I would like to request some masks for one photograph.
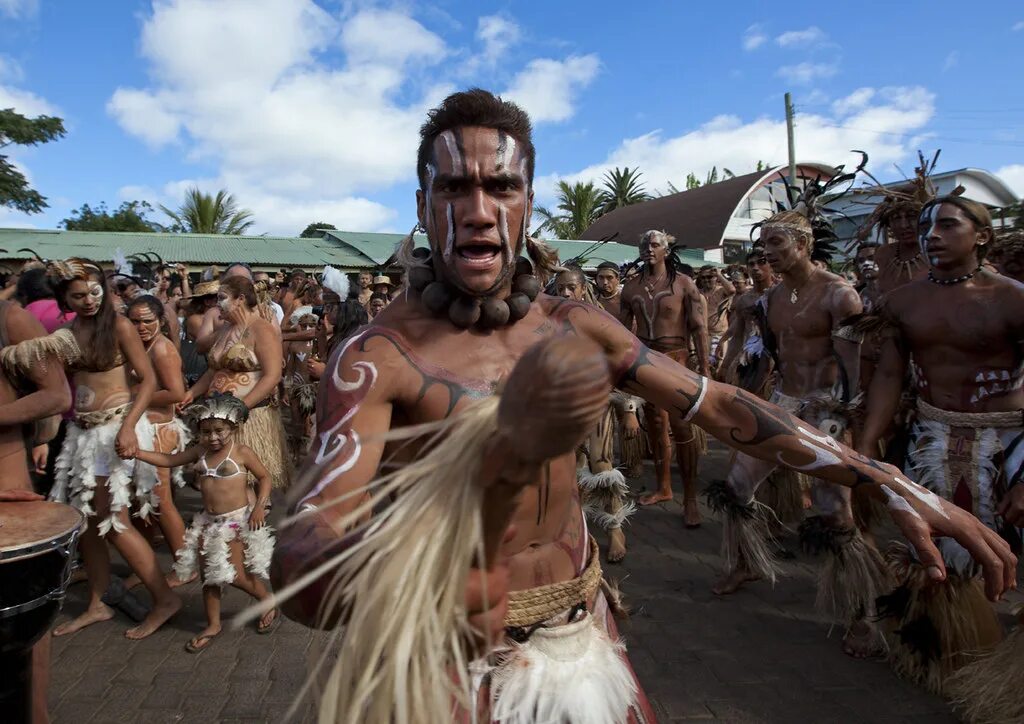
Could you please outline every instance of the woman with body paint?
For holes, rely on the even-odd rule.
[[[169,588],[144,537],[129,521],[129,512],[134,506],[143,519],[157,512],[159,505],[156,470],[132,460],[141,442],[151,448],[150,428],[142,419],[153,398],[156,383],[154,370],[143,343],[130,322],[117,314],[108,295],[106,277],[96,264],[75,258],[48,264],[48,273],[62,311],[75,313],[75,320],[44,338],[29,340],[3,351],[3,368],[23,374],[32,367],[61,361],[75,385],[74,416],[56,463],[56,478],[50,498],[71,504],[86,516],[86,526],[79,543],[89,582],[89,602],[86,611],[55,629],[54,635],[66,635],[113,616],[113,611],[101,600],[110,583],[110,558],[106,543],[111,542],[151,594],[154,605],[141,624],[125,632],[126,637],[139,640],[153,633],[182,607],[181,601]],[[133,388],[129,372],[138,380]]]

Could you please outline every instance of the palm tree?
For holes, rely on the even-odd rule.
[[[254,223],[252,211],[245,209],[239,209],[233,196],[222,189],[217,192],[216,196],[202,193],[196,186],[186,191],[184,203],[174,212],[161,204],[160,209],[173,221],[170,231],[179,232],[236,235],[244,234]]]
[[[596,189],[593,182],[584,183],[578,182],[571,184],[563,180],[558,182],[558,202],[557,209],[563,212],[557,214],[543,207],[537,206],[534,211],[544,220],[534,235],[547,231],[555,238],[562,239],[581,239],[584,231],[600,216],[604,197],[603,193]]]
[[[642,174],[638,168],[625,167],[621,169],[617,167],[604,174],[601,192],[604,197],[601,207],[601,215],[616,209],[646,201],[651,198],[640,179]]]

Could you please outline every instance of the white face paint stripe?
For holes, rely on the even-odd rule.
[[[511,164],[512,159],[517,148],[515,138],[504,133],[502,137],[504,141],[503,147],[499,146],[496,156],[496,169],[501,169],[508,168]]]
[[[462,159],[458,149],[457,141],[451,131],[446,131],[441,134],[451,158],[453,170],[454,173],[462,173]]]
[[[426,228],[429,233],[433,233],[436,237],[436,230],[434,227],[434,218],[432,204],[432,187],[436,174],[436,169],[433,165],[428,163],[426,167],[427,182],[425,192],[426,222]]]
[[[704,400],[707,389],[707,378],[699,375],[698,380],[699,388],[697,400],[687,413],[683,418],[683,422],[689,422],[699,410]]]
[[[446,241],[443,252],[443,256],[446,262],[450,259],[454,249],[455,233],[454,211],[453,204],[449,203],[446,206],[446,214],[448,226]]]
[[[498,208],[499,214],[499,224],[498,228],[500,241],[501,241],[503,262],[507,265],[511,263],[513,254],[510,243],[507,216],[508,218],[507,209],[503,204],[499,204]]]
[[[520,172],[524,182],[524,193],[523,206],[524,212],[520,234],[520,244],[517,253],[523,253],[525,247],[527,236],[527,229],[530,219],[527,213],[529,202],[529,180],[527,176],[527,160],[525,157],[520,160]]]

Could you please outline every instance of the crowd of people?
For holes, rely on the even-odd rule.
[[[672,235],[655,229],[642,234],[637,260],[624,265],[563,259],[528,232],[534,160],[529,118],[513,104],[476,90],[452,95],[431,113],[421,132],[417,228],[429,244],[415,249],[411,232],[395,252],[403,270],[399,285],[380,273],[255,272],[243,263],[189,277],[184,267],[146,259],[112,273],[85,259],[28,262],[0,310],[6,393],[0,417],[6,449],[26,462],[2,483],[72,504],[88,518],[79,548],[89,586],[88,606],[52,632],[59,637],[111,619],[117,607],[139,620],[126,637],[148,637],[181,608],[180,587],[200,579],[208,625],[184,644],[193,654],[212,646],[221,630],[221,588],[232,584],[261,602],[256,630],[271,633],[283,614],[311,626],[341,620],[360,635],[343,636],[320,710],[335,721],[408,721],[398,702],[412,696],[424,721],[451,717],[453,701],[495,721],[654,721],[654,715],[617,636],[620,594],[605,582],[591,524],[608,530],[607,563],[620,564],[627,556],[625,522],[639,507],[675,500],[672,459],[679,472],[683,527],[702,525],[697,469],[710,435],[736,449],[727,477],[705,485],[706,504],[723,522],[723,575],[712,590],[723,597],[760,580],[785,586],[778,560],[788,531],[822,558],[817,603],[844,630],[843,651],[856,658],[887,655],[897,673],[956,701],[977,722],[1024,718],[1019,690],[992,692],[1008,665],[1021,672],[1024,648],[1017,631],[1006,637],[991,603],[1014,584],[1024,516],[1024,366],[1020,346],[1024,299],[1024,244],[1020,232],[995,231],[988,209],[955,193],[937,198],[925,161],[902,191],[879,189],[882,201],[844,259],[818,199],[836,193],[828,181],[811,182],[759,226],[742,263],[692,268],[680,262]],[[187,524],[175,507],[175,490],[187,483],[200,490],[204,508]],[[291,515],[277,532],[266,523],[271,504],[286,504]],[[110,544],[134,574],[124,581],[111,577]],[[653,463],[654,490],[636,489],[647,459]],[[153,550],[167,545],[174,568],[161,571]],[[138,584],[150,591],[147,609],[131,591]]]

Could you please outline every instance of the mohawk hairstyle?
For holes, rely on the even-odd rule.
[[[475,126],[494,129],[510,135],[522,146],[527,162],[528,183],[532,186],[535,163],[535,150],[532,138],[532,126],[529,116],[521,107],[480,88],[471,89],[449,95],[439,106],[429,111],[427,120],[420,129],[420,142],[417,155],[417,173],[421,189],[426,186],[426,167],[431,159],[434,141],[441,133],[460,127]]]

